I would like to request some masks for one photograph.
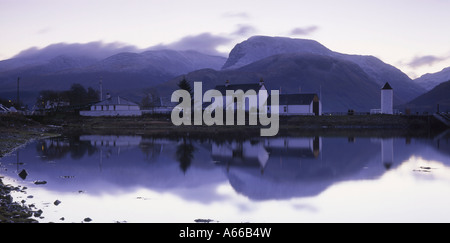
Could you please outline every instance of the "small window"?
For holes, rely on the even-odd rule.
[[[287,112],[287,106],[284,106],[284,112]]]

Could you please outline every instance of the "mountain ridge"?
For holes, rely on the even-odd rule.
[[[208,89],[212,89],[217,85],[225,84],[225,80],[229,80],[231,84],[256,83],[262,78],[268,90],[278,89],[283,94],[303,92],[304,93],[320,93],[324,112],[345,112],[350,109],[358,111],[368,111],[374,108],[379,108],[380,104],[380,87],[357,65],[349,61],[339,59],[327,56],[311,54],[289,53],[275,55],[268,57],[236,69],[218,70],[206,69],[198,70],[176,78],[162,84],[158,86],[161,90],[165,90],[164,95],[169,95],[176,87],[177,82],[184,77],[191,82],[196,81],[202,81],[204,91]],[[398,97],[394,99],[398,103]]]
[[[282,37],[254,36],[234,46],[230,52],[228,58],[208,55],[195,51],[138,49],[128,46],[118,48],[114,51],[114,45],[100,45],[96,43],[85,46],[75,45],[77,52],[72,50],[57,52],[71,45],[56,45],[51,48],[44,48],[45,52],[40,54],[38,49],[26,51],[11,59],[0,61],[0,96],[7,93],[10,97],[15,91],[17,77],[21,77],[21,91],[32,93],[36,96],[40,89],[52,89],[59,90],[68,89],[72,83],[79,83],[87,87],[98,87],[98,82],[102,77],[104,90],[115,94],[130,93],[138,101],[149,88],[154,88],[163,94],[170,97],[170,93],[177,88],[176,83],[181,77],[186,76],[192,81],[204,81],[204,89],[212,88],[228,79],[232,82],[257,82],[263,77],[269,87],[276,89],[281,88],[282,92],[315,92],[324,94],[323,101],[338,104],[336,109],[343,111],[350,109],[365,111],[374,108],[379,108],[379,89],[388,81],[394,89],[394,101],[396,105],[405,103],[424,93],[424,89],[397,68],[373,56],[336,53],[315,40]],[[96,54],[95,48],[104,48]],[[350,100],[338,96],[350,96]],[[362,101],[359,105],[355,96]],[[32,102],[34,98],[30,96],[29,101]],[[88,56],[90,50],[93,55]]]
[[[450,80],[450,67],[447,67],[438,72],[434,73],[429,73],[425,74],[418,78],[414,80],[416,83],[423,87],[428,91],[432,90],[432,89],[440,84],[449,80]]]
[[[148,50],[139,53],[129,52],[120,52],[102,59],[98,59],[94,56],[77,55],[71,56],[67,54],[54,53],[54,55],[45,54],[45,58],[37,59],[20,56],[12,59],[0,61],[0,96],[14,100],[17,86],[16,79],[21,76],[20,90],[28,94],[21,97],[23,101],[30,105],[34,104],[39,91],[47,89],[58,90],[68,90],[73,83],[79,83],[86,87],[92,87],[97,88],[99,80],[103,79],[104,88],[114,94],[126,90],[141,89],[153,86],[166,81],[178,75],[203,68],[213,68],[220,69],[226,59],[225,57],[213,56],[194,51],[158,50]],[[31,56],[39,56],[39,53],[35,53]]]
[[[272,55],[288,53],[299,53],[323,55],[341,59],[353,62],[359,65],[378,85],[383,85],[386,81],[390,83],[398,89],[402,87],[402,91],[399,96],[400,102],[407,102],[425,92],[425,90],[397,68],[383,62],[379,59],[373,56],[365,55],[352,55],[335,52],[314,40],[283,37],[254,36],[236,45],[230,53],[229,57],[223,67],[223,70],[238,68],[253,62]]]
[[[439,84],[429,91],[414,99],[401,107],[404,108],[408,108],[412,112],[436,112],[438,108],[437,107],[439,104],[439,112],[450,112],[450,77],[449,80]]]
[[[222,69],[233,69],[244,66],[253,62],[272,55],[287,53],[298,53],[296,52],[315,54],[324,54],[332,51],[316,41],[304,39],[296,39],[284,37],[253,36],[252,36],[248,39],[235,45],[235,46],[231,51],[227,60]],[[256,49],[255,51],[249,53],[252,49]]]

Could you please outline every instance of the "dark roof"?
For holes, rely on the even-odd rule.
[[[1,104],[0,105],[0,111],[7,112],[9,111],[9,109]]]
[[[215,88],[215,90],[217,90],[223,94],[221,95],[225,95],[226,94],[226,90],[232,90],[234,91],[239,90],[243,90],[244,93],[248,91],[249,90],[253,90],[256,92],[260,91],[261,85],[258,83],[254,84],[236,84],[225,86],[227,85],[217,85]]]
[[[139,105],[125,98],[117,96],[115,96],[110,98],[109,98],[94,104],[95,105],[126,105],[133,106],[137,106]]]
[[[385,82],[387,83],[383,86],[382,90],[392,90],[392,88],[388,82]]]
[[[304,94],[280,94],[279,97],[279,105],[310,105],[314,98],[314,97],[318,95],[313,93],[308,94],[306,93]],[[268,101],[268,105],[271,105],[271,98],[269,95]]]

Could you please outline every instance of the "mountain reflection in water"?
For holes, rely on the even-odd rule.
[[[332,184],[340,181],[377,178],[387,170],[394,168],[414,154],[419,154],[432,148],[442,152],[448,150],[448,143],[441,143],[440,149],[434,145],[434,141],[417,139],[413,144],[408,138],[353,138],[291,137],[257,138],[241,141],[225,141],[178,139],[150,138],[139,136],[119,136],[83,135],[78,137],[51,138],[39,141],[35,146],[39,160],[31,159],[37,154],[27,151],[21,151],[21,159],[28,162],[23,167],[37,179],[50,181],[63,176],[74,177],[90,191],[108,191],[123,187],[143,186],[159,190],[180,186],[194,186],[205,183],[216,183],[225,176],[234,189],[252,199],[275,199],[316,195]],[[115,185],[111,188],[94,187],[99,179]],[[67,186],[56,183],[49,183],[49,189],[60,190],[67,190]]]
[[[413,157],[419,157],[429,161],[439,161],[447,172],[450,162],[450,146],[448,135],[433,139],[409,138],[332,137],[296,137],[250,138],[242,141],[213,139],[192,139],[185,137],[174,139],[160,137],[99,135],[81,135],[40,140],[17,151],[17,154],[2,158],[2,165],[9,165],[18,181],[46,181],[45,190],[62,193],[84,192],[93,196],[107,193],[116,195],[139,188],[144,188],[160,193],[171,192],[186,200],[207,204],[221,201],[225,196],[218,188],[225,183],[229,184],[236,193],[256,202],[314,197],[322,193],[332,186],[344,182],[376,180],[389,171],[394,170]],[[428,172],[432,169],[425,166],[411,169],[419,173]],[[26,178],[22,178],[17,174],[24,169],[28,174]]]

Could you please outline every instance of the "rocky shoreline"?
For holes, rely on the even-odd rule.
[[[13,191],[21,191],[27,188],[21,189],[19,187],[15,187],[8,185],[4,185],[0,177],[0,223],[37,223],[38,221],[32,218],[33,215],[37,215],[40,211],[39,210],[35,211],[32,209],[32,205],[30,206],[25,205],[25,202],[21,204],[14,202],[12,196],[9,194]]]
[[[53,136],[57,135],[52,127],[44,126],[34,121],[20,115],[12,114],[0,115],[0,158],[1,158],[13,152],[19,148],[34,140]],[[37,223],[38,221],[32,217],[38,217],[42,211],[34,207],[34,205],[26,205],[26,201],[24,199],[19,203],[14,201],[10,193],[16,191],[23,192],[27,189],[26,187],[14,186],[3,183],[3,178],[0,174],[0,223]],[[1,173],[1,160],[0,162],[0,171]]]

